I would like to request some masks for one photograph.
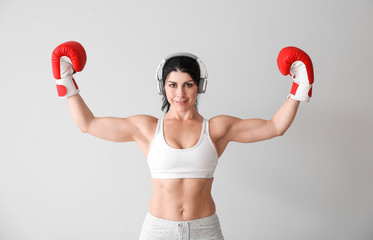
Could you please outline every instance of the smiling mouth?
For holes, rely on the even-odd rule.
[[[177,104],[183,105],[188,101],[175,101]]]

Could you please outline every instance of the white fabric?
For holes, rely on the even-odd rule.
[[[312,85],[308,84],[299,84],[299,85],[295,94],[296,95],[290,94],[287,96],[291,98],[299,101],[309,102],[310,98],[308,94],[309,90],[311,89]]]
[[[60,96],[60,98],[66,98],[74,95],[80,92],[80,90],[76,88],[73,82],[72,78],[65,78],[63,79],[56,79],[56,84],[59,85],[63,85],[67,90],[67,92],[65,96]]]
[[[151,144],[147,160],[152,177],[165,179],[176,178],[212,178],[218,162],[218,155],[215,146],[214,146],[209,134],[209,120],[203,119],[202,131],[199,140],[195,146],[185,149],[177,149],[168,145],[164,138],[163,123],[163,118],[158,121],[156,132]]]
[[[310,98],[308,94],[308,93],[312,87],[312,84],[309,83],[309,80],[305,64],[303,62],[299,61],[295,61],[291,66],[290,71],[291,76],[292,74],[293,80],[293,81],[299,85],[297,89],[295,95],[291,94],[287,97],[290,97],[295,100],[309,102]]]
[[[145,218],[142,226],[142,230],[140,235],[139,240],[224,240],[221,228],[219,219],[216,213],[210,216],[202,218],[185,221],[174,221],[156,217],[152,215],[148,212]]]
[[[80,92],[80,90],[76,88],[74,83],[73,80],[73,75],[74,71],[72,65],[72,64],[69,58],[65,56],[62,56],[60,60],[60,73],[61,79],[56,79],[56,84],[58,85],[62,85],[66,88],[67,92],[65,96],[60,96],[60,98],[66,98],[74,95]]]

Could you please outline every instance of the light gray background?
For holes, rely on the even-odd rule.
[[[57,97],[50,61],[51,52],[60,43],[70,40],[80,41],[87,51],[88,59],[84,72],[76,74],[82,96],[95,115],[124,117],[136,114],[148,114],[161,117],[161,98],[156,92],[154,76],[157,65],[164,56],[174,52],[185,51],[195,53],[206,63],[209,73],[208,91],[200,100],[200,113],[208,119],[221,113],[244,118],[271,118],[284,101],[291,87],[291,78],[280,75],[276,63],[277,54],[284,46],[295,45],[307,51],[313,60],[315,72],[314,95],[310,103],[302,103],[294,123],[284,136],[267,141],[250,144],[231,143],[221,158],[215,176],[213,195],[226,239],[287,240],[311,239],[330,240],[373,240],[373,198],[372,109],[373,1],[230,1],[181,1],[177,0],[137,1],[39,1],[1,0],[0,5],[0,115],[0,240],[54,240],[137,239],[152,192],[149,170],[145,158],[135,143],[112,143],[81,133],[73,122],[66,101]]]

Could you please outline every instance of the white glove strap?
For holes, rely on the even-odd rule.
[[[61,85],[65,87],[67,91],[66,95],[64,96],[60,96],[60,98],[66,98],[74,95],[79,93],[80,91],[74,83],[73,79],[71,78],[64,78],[62,79],[56,79],[56,85]]]
[[[292,94],[291,92],[288,96],[289,99],[289,97],[295,100],[307,102],[309,102],[310,98],[308,94],[313,85],[310,84],[294,83],[292,83],[297,85],[297,88],[292,90]],[[295,95],[294,93],[293,95],[294,91],[295,90]],[[294,85],[293,88],[295,87]]]

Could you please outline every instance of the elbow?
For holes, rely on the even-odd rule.
[[[275,124],[277,123],[273,122],[273,127],[272,129],[273,133],[276,137],[279,136],[283,136],[287,130],[288,128],[289,127],[279,124]]]
[[[287,130],[288,129],[277,129],[276,134],[276,136],[283,136]]]
[[[83,133],[88,133],[88,128],[86,127],[79,127],[80,131]]]
[[[86,120],[87,121],[81,122],[80,121],[80,125],[79,123],[78,126],[81,132],[84,133],[90,133],[92,123],[94,119],[94,117],[91,118]]]
[[[279,131],[277,134],[278,138],[280,136],[283,136],[284,135],[286,131]]]
[[[84,133],[89,133],[90,131],[90,123],[87,123],[83,124],[79,124],[78,126],[81,132]]]

